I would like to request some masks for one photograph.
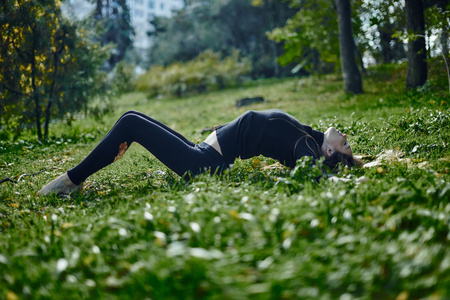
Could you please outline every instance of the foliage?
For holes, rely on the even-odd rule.
[[[429,50],[432,56],[434,54],[439,55],[443,58],[442,63],[447,65],[447,73],[449,85],[449,94],[450,92],[450,72],[448,68],[449,44],[449,34],[450,12],[450,3],[447,1],[429,1],[435,5],[430,5],[425,11],[425,21],[427,25],[427,36],[429,39],[433,36],[439,36],[439,42],[435,42],[430,48]]]
[[[363,93],[362,78],[361,73],[356,62],[356,57],[359,52],[358,52],[353,33],[352,26],[352,9],[350,0],[343,0],[335,2],[338,17],[339,31],[339,37],[341,68],[343,76],[345,90],[347,93],[358,94]],[[361,65],[363,65],[361,55],[359,55]]]
[[[248,60],[240,57],[240,53],[236,50],[232,55],[222,59],[220,54],[209,51],[205,51],[193,60],[185,63],[175,63],[166,67],[158,66],[154,66],[137,80],[137,89],[148,93],[150,97],[161,95],[182,97],[186,95],[199,93],[236,86],[241,83],[245,75],[250,73],[251,66]]]
[[[0,122],[1,130],[8,131],[12,129],[18,136],[24,127],[30,127],[34,125],[39,140],[47,139],[49,135],[49,121],[54,118],[62,118],[68,113],[72,113],[82,110],[88,111],[89,99],[104,97],[107,92],[105,74],[99,72],[106,58],[104,49],[92,41],[90,32],[83,28],[79,24],[71,23],[61,15],[60,2],[52,0],[27,0],[25,1],[7,1],[2,6],[0,25],[2,32],[0,64]]]
[[[404,7],[404,1],[362,1],[361,5],[357,10],[362,19],[366,20],[368,26],[364,34],[364,38],[367,51],[378,63],[388,63],[397,62],[406,58],[405,46],[402,40],[397,36],[399,31],[404,31],[406,27],[406,17]]]
[[[328,0],[321,1],[290,1],[291,5],[298,9],[297,13],[287,21],[283,27],[274,28],[267,36],[278,43],[282,43],[285,51],[278,59],[279,63],[283,65],[293,62],[298,64],[294,70],[304,69],[317,72],[325,72],[333,70],[339,60],[337,21],[335,10]],[[406,58],[406,54],[404,41],[407,37],[406,28],[406,17],[404,7],[404,1],[380,1],[352,1],[353,10],[353,31],[359,51],[368,55],[378,63],[398,62]],[[438,48],[448,49],[448,20],[449,8],[445,1],[425,1],[427,36],[437,35],[442,41]],[[432,46],[440,43],[434,42],[428,44]]]
[[[134,30],[130,24],[131,23],[130,16],[130,12],[127,4],[125,0],[115,0],[111,1],[95,0],[91,0],[97,5],[92,20],[92,25],[100,27],[102,32],[100,39],[101,45],[106,46],[104,45],[112,44],[111,50],[109,54],[107,69],[110,71],[124,58],[126,54],[132,47],[133,43],[132,38],[134,35]]]
[[[178,61],[185,62],[196,57],[204,51],[209,50],[229,55],[236,49],[252,63],[252,77],[271,77],[286,74],[285,70],[279,68],[275,61],[282,48],[271,41],[267,40],[265,33],[271,30],[277,26],[281,26],[294,12],[287,4],[281,1],[270,0],[254,8],[248,0],[200,0],[178,12],[171,19],[157,18],[151,22],[155,30],[151,33],[154,37],[154,43],[149,52],[149,60],[152,65],[168,65]]]
[[[124,61],[120,61],[115,67],[111,75],[111,86],[116,90],[118,94],[135,91],[136,86],[136,76],[133,65],[128,64]]]
[[[442,36],[448,28],[449,21],[450,17],[450,4],[448,1],[436,0],[424,1],[425,15],[425,21],[427,24],[427,34],[429,38],[432,34],[436,34]]]
[[[90,118],[74,120],[70,128],[59,122],[52,123],[52,132],[59,134],[44,146],[30,138],[15,142],[0,141],[0,175],[19,181],[0,184],[0,295],[8,299],[20,298],[205,299],[446,299],[450,297],[450,253],[448,245],[450,237],[450,152],[448,147],[450,127],[450,97],[446,92],[446,79],[439,77],[443,72],[433,72],[429,83],[416,91],[404,91],[406,66],[402,64],[369,69],[365,83],[366,94],[349,96],[342,91],[340,78],[335,75],[299,79],[264,80],[247,87],[167,101],[147,101],[142,93],[125,94],[118,103],[121,110],[137,109],[162,121],[196,142],[203,141],[202,128],[227,122],[244,111],[234,107],[235,100],[250,95],[263,95],[269,100],[244,109],[282,108],[319,131],[334,125],[347,134],[356,154],[377,155],[385,149],[399,149],[405,152],[405,161],[385,162],[374,168],[340,171],[338,183],[324,178],[317,181],[313,172],[307,172],[307,161],[300,161],[295,169],[264,169],[274,161],[261,157],[251,160],[237,160],[230,172],[221,176],[202,175],[186,181],[180,179],[138,145],[131,146],[124,158],[87,179],[85,190],[70,197],[39,197],[35,194],[41,186],[81,161],[107,132],[121,112],[113,116],[107,115],[108,127]],[[20,176],[43,170],[38,175]],[[364,175],[369,182],[357,182]]]
[[[286,22],[285,26],[276,28],[268,34],[268,37],[278,43],[283,43],[283,49],[286,51],[278,58],[278,62],[282,65],[286,65],[290,63],[295,62],[301,67],[311,72],[326,73],[335,68],[339,61],[339,52],[338,29],[337,17],[335,9],[327,0],[319,1],[302,1],[300,5],[295,1],[290,1],[291,4],[298,9],[297,13]]]

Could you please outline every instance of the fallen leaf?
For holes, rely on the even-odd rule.
[[[439,161],[450,162],[450,155],[443,157],[438,159]]]
[[[114,162],[118,160],[119,159],[121,159],[127,150],[128,149],[127,144],[126,142],[119,144],[119,150],[117,155],[114,160]]]
[[[428,162],[426,161],[422,161],[424,162],[420,162],[417,166],[419,167],[418,168],[422,169],[426,169],[430,167],[432,165]]]
[[[257,168],[260,164],[261,162],[259,158],[257,157],[256,156],[253,160],[252,164],[254,168]]]
[[[166,246],[167,242],[166,234],[162,232],[156,231],[154,232],[155,240],[156,244],[162,247]]]
[[[6,299],[9,300],[17,300],[19,299],[17,295],[15,293],[11,291],[7,291],[6,295]]]
[[[66,222],[68,223],[65,223],[61,225],[61,229],[66,229],[70,228],[74,226],[74,224],[70,222]]]
[[[267,166],[265,166],[260,169],[264,171],[269,170],[277,170],[275,169],[281,170],[286,169],[286,167],[280,163],[278,162],[275,163]]]
[[[389,150],[385,150],[381,152],[381,153],[377,155],[375,160],[371,162],[364,164],[364,168],[374,167],[377,166],[381,165],[384,161],[392,162],[399,161],[403,161],[402,157],[406,154],[402,151],[397,149],[393,150],[391,149]]]
[[[234,218],[234,219],[238,219],[238,217],[239,213],[235,210],[230,210],[229,212],[230,216]]]
[[[401,292],[396,298],[396,300],[407,300],[409,297],[409,293],[405,291]]]

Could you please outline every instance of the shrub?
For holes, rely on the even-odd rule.
[[[129,92],[134,91],[136,86],[135,77],[134,66],[121,61],[115,67],[111,75],[112,75],[111,80],[111,85],[114,90],[118,95]]]
[[[193,60],[185,63],[174,63],[166,67],[160,66],[153,66],[145,73],[138,78],[137,83],[137,89],[148,93],[150,97],[161,96],[171,96],[182,97],[189,94],[196,94],[236,86],[242,82],[247,74],[251,72],[251,63],[246,59],[241,57],[239,51],[234,51],[231,56],[223,58],[219,53],[215,53],[211,51],[205,51]]]
[[[61,9],[61,1],[52,0],[48,1],[32,0],[18,4],[13,1],[2,2],[2,10],[0,14],[0,28],[2,28],[2,39],[0,39],[0,129],[2,137],[9,136],[12,131],[17,138],[23,130],[34,128],[40,141],[47,140],[49,136],[49,124],[52,119],[64,119],[65,115],[89,110],[93,99],[100,102],[106,102],[110,100],[109,86],[105,85],[106,74],[101,69],[108,57],[108,46],[103,47],[95,40],[96,32],[86,24],[79,22],[73,22],[63,17]]]

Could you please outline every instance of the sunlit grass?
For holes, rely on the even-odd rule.
[[[438,78],[431,77],[430,84],[417,91],[404,91],[404,66],[387,66],[369,71],[364,80],[365,94],[356,96],[344,95],[341,77],[335,75],[262,81],[240,88],[180,99],[148,99],[143,93],[130,93],[117,100],[114,114],[105,116],[101,122],[80,116],[68,127],[64,122],[52,124],[52,142],[41,144],[26,136],[20,141],[1,141],[0,179],[8,178],[18,183],[4,182],[0,190],[0,296],[8,299],[23,298],[70,298],[233,299],[445,299],[450,297],[450,253],[448,246],[450,235],[450,154],[449,147],[450,127],[449,96]],[[342,170],[338,175],[343,181],[319,180],[300,164],[295,170],[264,170],[262,166],[273,162],[261,156],[258,160],[236,161],[233,169],[221,176],[202,175],[186,181],[180,179],[138,145],[133,145],[122,159],[87,179],[85,190],[70,197],[39,197],[35,194],[43,185],[82,160],[111,127],[123,112],[132,109],[141,111],[161,121],[198,143],[204,139],[203,128],[227,122],[248,109],[262,110],[279,107],[321,131],[332,125],[348,133],[355,153],[375,156],[386,149],[397,149],[405,154],[400,159],[363,170]],[[267,101],[238,109],[234,106],[237,99],[262,95]],[[369,182],[356,183],[364,175]]]

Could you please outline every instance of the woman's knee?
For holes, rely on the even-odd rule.
[[[142,120],[139,116],[132,113],[124,114],[117,122],[112,131],[113,134],[128,142],[128,148],[133,141],[135,141],[135,137],[138,132],[142,129]]]
[[[134,113],[132,112],[134,111],[131,111],[126,113],[119,119],[119,123],[127,126],[135,124],[141,120],[143,119],[138,115]]]
[[[132,120],[136,120],[141,119],[141,113],[137,112],[139,111],[132,110],[130,110],[126,112],[118,119],[118,123],[123,123],[124,120],[128,120],[128,121]]]
[[[130,110],[126,112],[120,117],[122,118],[129,115],[138,115],[141,113],[139,112],[134,110]]]

